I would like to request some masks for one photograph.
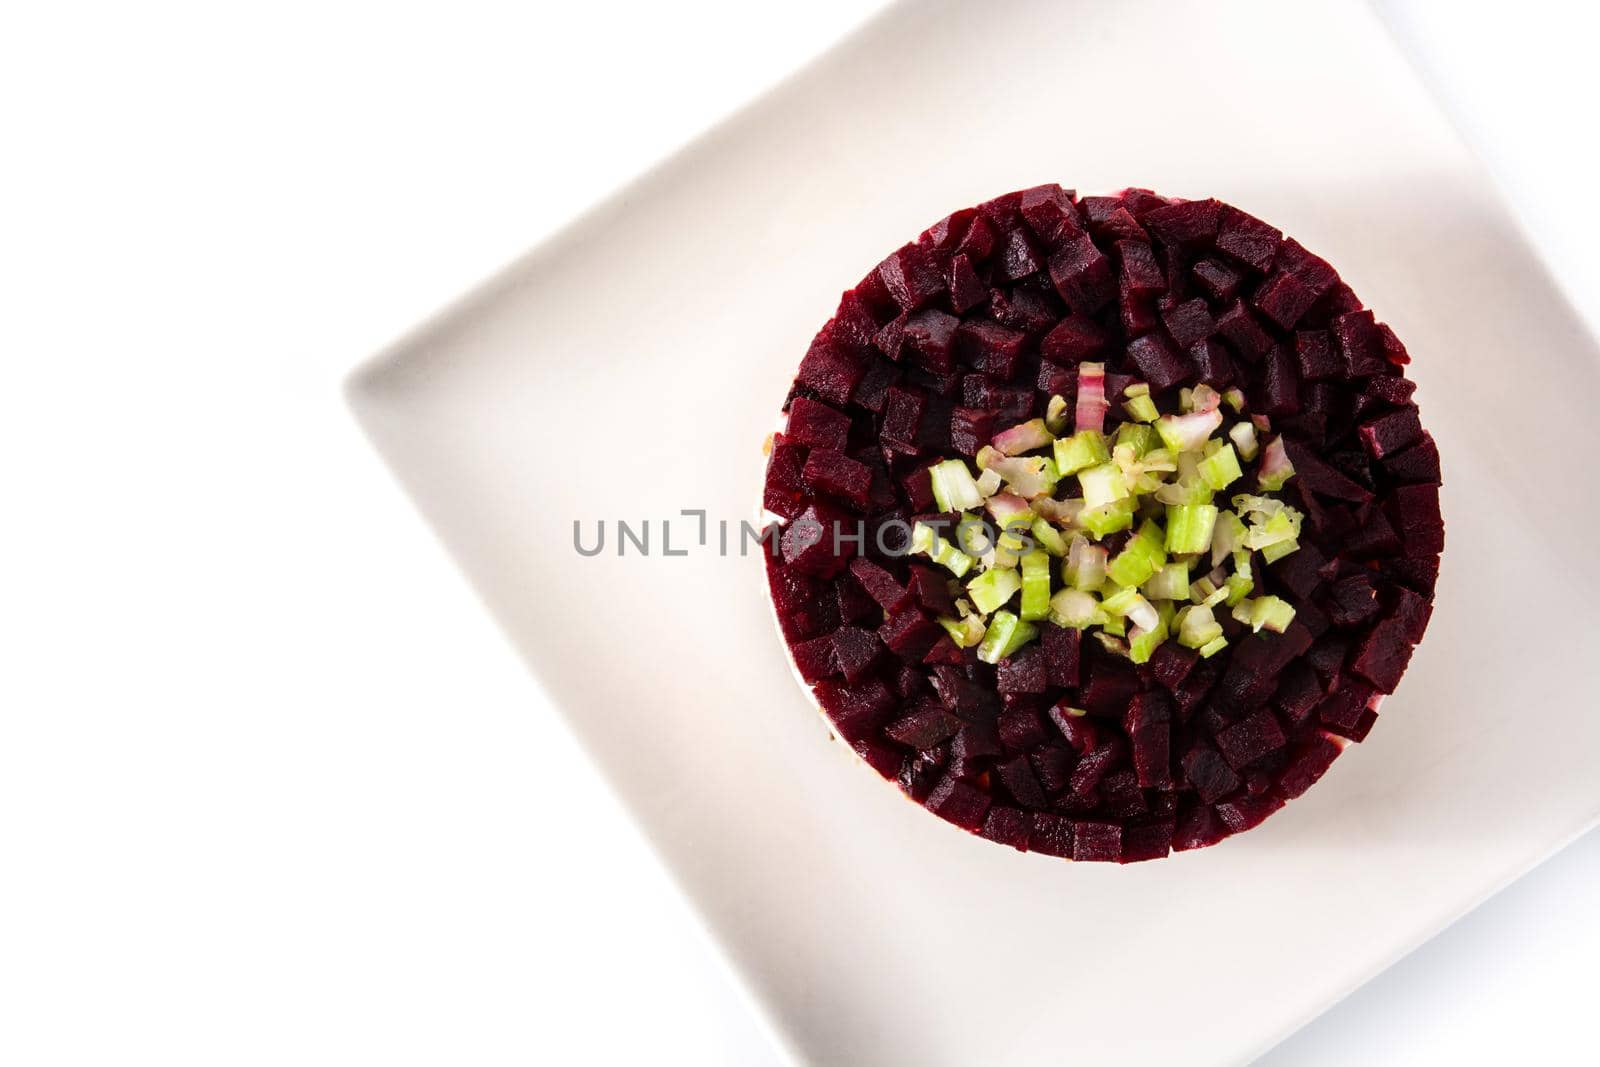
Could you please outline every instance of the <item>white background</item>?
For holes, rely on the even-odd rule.
[[[777,1062],[738,993],[649,855],[355,429],[338,392],[347,368],[867,18],[876,5],[831,0],[792,6],[701,0],[691,4],[197,4],[8,6],[0,30],[0,467],[6,478],[0,606],[0,1062],[22,1064]],[[1588,1043],[1600,837],[1591,834],[1289,1041],[1267,1063],[1570,1061]],[[1383,5],[1591,322],[1600,323],[1600,217],[1592,113],[1600,82],[1587,51],[1600,23],[1571,4],[1479,5],[1399,0]]]

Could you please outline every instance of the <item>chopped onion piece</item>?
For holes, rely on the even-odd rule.
[[[1265,446],[1258,472],[1258,485],[1264,491],[1274,491],[1281,490],[1286,482],[1294,475],[1295,471],[1286,453],[1282,438],[1278,436]]]
[[[1120,467],[1107,463],[1081,470],[1078,475],[1086,508],[1093,509],[1125,499],[1129,496]]]
[[[1002,478],[997,471],[985,469],[976,480],[980,493],[986,497],[992,496],[1000,490],[1002,483]]]
[[[1237,387],[1232,387],[1223,392],[1223,401],[1236,413],[1242,413],[1245,406],[1245,396],[1242,390]]]
[[[1157,431],[1170,449],[1175,452],[1196,452],[1203,448],[1206,441],[1222,424],[1222,415],[1214,409],[1206,412],[1195,412],[1183,415],[1163,415],[1155,423]]]
[[[1103,547],[1091,544],[1085,537],[1079,535],[1074,537],[1069,547],[1068,557],[1064,566],[1063,577],[1074,589],[1085,591],[1096,591],[1103,585],[1107,572],[1107,550]]]
[[[1254,460],[1259,451],[1259,447],[1255,427],[1247,422],[1239,422],[1228,429],[1228,435],[1237,449],[1239,455],[1247,462]]]
[[[1053,493],[1059,478],[1055,464],[1050,458],[1038,456],[1008,458],[1004,457],[990,459],[989,468],[995,470],[1003,477],[1014,492],[1026,499]]]
[[[1015,456],[1047,446],[1055,440],[1055,436],[1050,432],[1042,418],[1036,418],[1004,430],[993,439],[992,446],[1008,456]]]
[[[1105,631],[1097,631],[1094,635],[1108,652],[1124,656],[1128,655],[1128,648],[1125,642]]]
[[[1179,561],[1166,564],[1143,584],[1142,591],[1145,596],[1154,601],[1174,601],[1188,598],[1190,590],[1188,562]]]
[[[1003,454],[990,445],[985,445],[979,448],[975,458],[975,464],[981,472],[987,470],[991,461],[999,458],[1003,458]]]
[[[1194,387],[1190,394],[1190,410],[1194,412],[1205,413],[1216,411],[1221,402],[1221,395],[1208,385],[1203,383]]]
[[[968,615],[959,620],[941,616],[936,620],[946,631],[957,646],[963,648],[972,647],[979,644],[985,635],[986,625],[982,617],[977,615]]]
[[[1104,363],[1079,363],[1075,413],[1075,431],[1092,430],[1103,433],[1105,417],[1109,406],[1105,393]]]
[[[1052,395],[1048,401],[1045,417],[1046,428],[1054,435],[1059,436],[1068,429],[1068,410],[1066,400],[1059,395]]]

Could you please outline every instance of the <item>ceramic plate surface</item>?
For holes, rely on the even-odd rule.
[[[1588,537],[1600,522],[1595,493],[1571,493],[1572,462],[1587,456],[1600,359],[1471,159],[1368,9],[1356,3],[945,3],[901,5],[361,370],[350,383],[357,415],[651,839],[790,1053],[814,1064],[1240,1063],[1258,1054],[1594,822],[1600,809],[1600,722],[1592,625],[1528,620],[1527,594],[1572,560],[1558,587],[1580,606],[1600,601]],[[1312,790],[1258,829],[1214,848],[1123,869],[1020,854],[959,832],[902,799],[836,742],[795,684],[772,626],[758,557],[718,554],[718,522],[750,519],[760,490],[762,441],[808,341],[846,289],[883,256],[949,210],[1047,180],[1093,194],[1138,184],[1187,198],[1214,195],[1264,217],[1324,256],[1410,347],[1422,415],[1444,455],[1448,542],[1433,624],[1375,730]],[[591,557],[575,552],[572,525],[651,520],[651,553]],[[708,512],[708,545],[683,509]],[[661,522],[672,517],[672,550],[664,557]],[[1529,466],[1530,441],[1552,462]]]

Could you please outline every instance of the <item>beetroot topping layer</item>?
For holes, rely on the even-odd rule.
[[[1362,305],[1329,264],[1264,222],[1216,200],[1176,201],[1142,190],[1086,199],[1051,184],[1007,195],[942,219],[849,290],[802,360],[768,464],[763,503],[774,516],[767,566],[771,595],[792,659],[840,737],[881,774],[940,817],[1005,845],[1076,859],[1132,862],[1208,845],[1253,827],[1316,782],[1349,742],[1365,739],[1428,625],[1443,542],[1438,449],[1419,421],[1404,345]]]

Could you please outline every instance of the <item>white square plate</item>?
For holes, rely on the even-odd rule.
[[[1355,3],[942,3],[899,5],[784,86],[612,199],[355,376],[350,390],[358,416],[642,825],[793,1055],[818,1064],[1227,1063],[1256,1055],[1591,824],[1600,810],[1600,722],[1589,610],[1600,594],[1588,557],[1597,519],[1588,412],[1600,387],[1595,345],[1557,295],[1490,188],[1366,7]],[[664,558],[660,522],[690,508],[735,524],[755,513],[764,437],[807,342],[848,284],[949,209],[1050,179],[1092,194],[1138,184],[1185,197],[1215,195],[1267,218],[1327,258],[1410,346],[1421,408],[1444,453],[1449,544],[1433,627],[1369,741],[1347,753],[1319,786],[1258,829],[1215,848],[1122,869],[1023,855],[962,834],[907,803],[835,742],[795,685],[770,622],[759,558],[722,557],[680,516],[672,540],[689,555]],[[652,519],[652,555],[581,557],[573,549],[573,522]],[[1529,617],[1535,591],[1552,607]]]

